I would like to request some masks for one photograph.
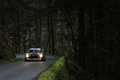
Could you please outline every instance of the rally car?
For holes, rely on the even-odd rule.
[[[32,60],[40,60],[45,61],[46,59],[44,51],[44,49],[38,48],[30,48],[27,52],[26,54],[25,52],[25,61]]]

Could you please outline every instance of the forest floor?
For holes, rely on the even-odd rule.
[[[118,57],[116,57],[112,59],[112,61],[109,60],[103,63],[107,65],[108,66],[105,66],[99,70],[98,71],[96,70],[98,72],[102,72],[99,74],[95,73],[97,74],[94,74],[94,76],[90,76],[89,74],[85,73],[85,71],[81,69],[78,65],[73,62],[68,60],[68,66],[70,74],[71,80],[120,80],[120,63],[119,65],[120,61],[120,58]]]
[[[70,74],[70,80],[90,80],[88,75],[76,64],[71,61],[68,60],[68,67]]]

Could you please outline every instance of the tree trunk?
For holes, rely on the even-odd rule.
[[[50,18],[48,16],[48,31],[49,43],[49,54],[53,54],[51,52],[51,31],[50,22]]]
[[[84,17],[84,11],[82,7],[79,7],[79,52],[78,61],[76,61],[80,64],[78,65],[84,66],[85,69],[86,57],[86,51],[85,53],[86,47],[85,42],[85,38],[86,34],[85,36],[85,30]]]
[[[31,28],[29,26],[29,49],[31,46]]]
[[[52,55],[54,55],[55,54],[54,49],[55,49],[54,46],[55,45],[54,42],[54,29],[53,22],[53,18],[51,16],[51,32],[52,44]]]
[[[17,26],[17,53],[20,53],[20,47],[21,49],[20,43],[21,45],[20,40],[20,32],[19,19],[19,10],[18,8],[17,15],[17,24],[16,22]]]
[[[40,21],[39,24],[40,22],[39,28],[40,26],[39,32],[39,36],[40,34],[39,39],[39,45],[42,49],[42,24],[41,20],[42,18],[40,16]]]
[[[2,33],[7,32],[5,31],[6,29],[6,0],[1,0],[1,15],[2,13],[1,18],[1,28],[0,29]]]

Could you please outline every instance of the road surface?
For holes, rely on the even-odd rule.
[[[46,61],[35,61],[25,62],[24,59],[24,55],[22,54],[18,54],[20,55],[16,55],[16,57],[21,58],[22,58],[22,60],[15,62],[4,64],[0,64],[0,80],[35,80],[37,76],[39,76],[40,73],[43,73],[41,72],[47,69],[56,62],[58,58],[50,56],[46,56]]]

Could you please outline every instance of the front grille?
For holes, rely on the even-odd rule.
[[[40,56],[37,54],[30,54],[30,58],[38,58]]]

